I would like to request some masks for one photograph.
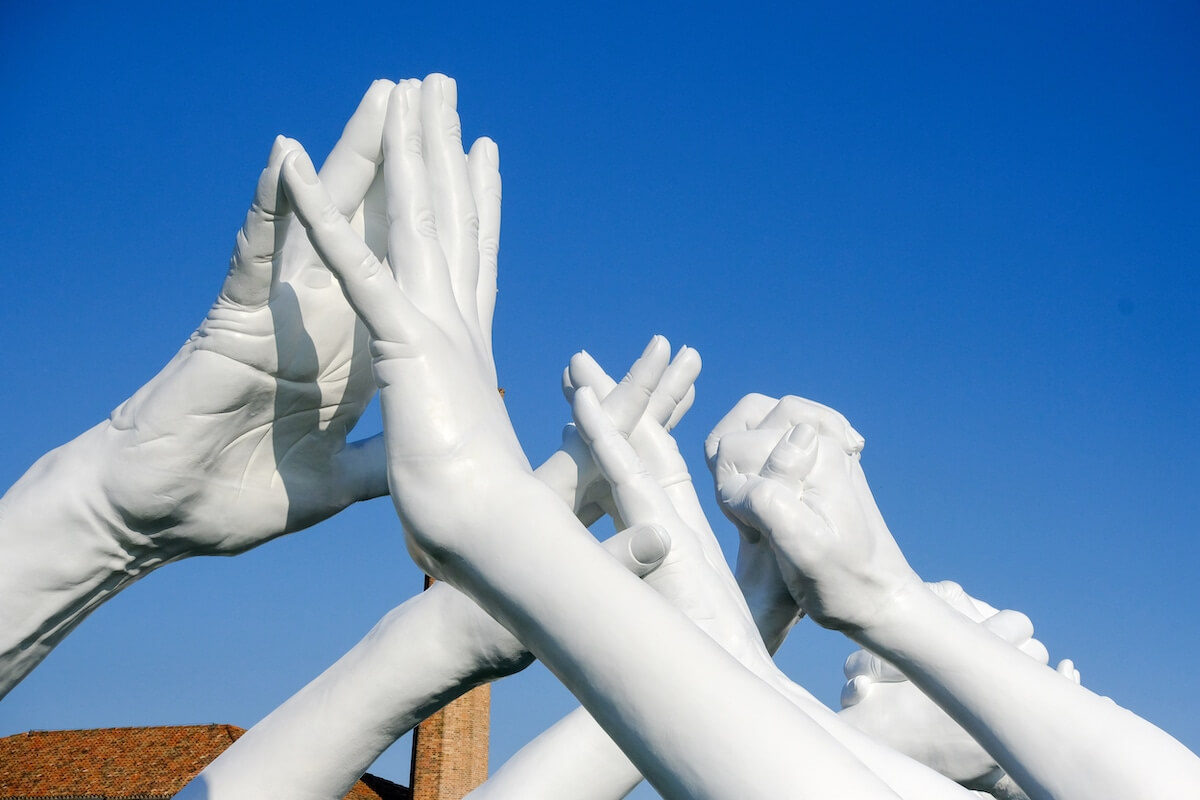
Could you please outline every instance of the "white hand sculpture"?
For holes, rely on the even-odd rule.
[[[658,336],[652,339],[641,356],[618,385],[601,370],[603,386],[590,383],[601,399],[606,413],[618,429],[628,433],[643,425],[658,425],[670,430],[689,411],[695,396],[694,384],[700,368],[700,361],[695,351],[685,348],[667,365],[671,350],[665,338]],[[537,477],[557,492],[586,526],[604,514],[615,515],[608,483],[597,469],[589,449],[578,433],[573,423],[564,427],[562,447],[534,472]],[[574,392],[570,365],[563,372],[563,390],[569,403]],[[647,378],[651,373],[662,373],[656,384],[650,383]]]
[[[494,265],[499,232],[500,180],[496,145],[486,138],[477,141],[465,159],[462,154],[454,81],[433,75],[425,82],[406,80],[393,92],[388,107],[383,150],[389,222],[387,266],[382,263],[338,213],[303,151],[288,157],[283,168],[285,184],[317,248],[341,279],[347,295],[370,331],[374,373],[381,390],[390,489],[406,530],[410,552],[426,573],[440,578],[452,542],[426,536],[427,531],[446,531],[452,538],[464,529],[451,523],[452,510],[442,500],[438,489],[461,481],[465,466],[531,471],[509,423],[497,385],[490,344],[490,323],[495,296]],[[353,263],[353,270],[336,266]]]
[[[281,137],[276,141],[237,241],[224,284],[205,320],[164,369],[95,428],[44,457],[0,500],[0,695],[7,691],[96,606],[150,569],[181,557],[204,554],[233,554],[324,519],[356,501],[386,493],[385,462],[381,440],[347,446],[346,438],[374,393],[364,330],[299,226],[291,227],[288,205],[280,194],[279,173],[286,154],[299,145]],[[379,80],[369,89],[322,170],[339,215],[349,215],[361,205],[376,174],[385,105],[392,83]]]
[[[717,425],[705,440],[706,459],[711,469],[715,467],[719,443],[724,439],[726,456],[738,450],[745,451],[741,459],[752,465],[757,457],[756,453],[773,435],[770,431],[786,429],[803,422],[838,437],[850,451],[862,450],[862,438],[839,413],[822,405],[796,397],[786,397],[778,401],[763,395],[751,394],[743,398]],[[722,504],[722,511],[739,532],[739,548],[736,561],[735,576],[769,652],[773,653],[781,646],[789,631],[804,613],[788,588],[769,538],[742,522]],[[740,447],[735,444],[739,438],[747,440]]]
[[[798,603],[821,624],[841,629],[862,645],[891,662],[978,741],[1032,798],[1146,798],[1168,796],[1179,787],[1200,783],[1200,760],[1161,730],[1061,676],[1074,677],[1074,667],[1067,661],[1060,675],[969,620],[930,592],[907,565],[878,512],[854,453],[843,440],[804,423],[788,428],[733,426],[717,441],[712,462],[720,499],[735,517],[769,538],[785,581]]]
[[[825,627],[851,631],[870,621],[890,597],[920,580],[901,554],[876,507],[859,464],[862,441],[840,414],[798,398],[786,398],[755,422],[746,414],[746,405],[760,405],[760,396],[753,396],[734,409],[710,436],[706,449],[722,509],[738,521],[745,541],[758,545],[757,533],[766,533],[783,580],[797,605]],[[811,421],[794,421],[798,415]]]
[[[509,629],[561,678],[665,796],[673,798],[824,796],[829,787],[810,781],[782,742],[812,742],[812,758],[839,773],[838,785],[854,796],[890,796],[857,762],[800,713],[779,706],[778,697],[662,599],[606,556],[554,493],[532,475],[499,398],[485,327],[494,293],[478,292],[480,252],[474,234],[477,219],[481,243],[491,239],[480,201],[500,192],[494,145],[484,140],[463,159],[452,81],[432,75],[423,84],[403,83],[391,95],[384,135],[384,171],[389,220],[389,265],[383,265],[337,213],[304,155],[290,156],[283,166],[284,183],[299,217],[369,330],[384,417],[390,487],[412,553],[424,569],[460,588]],[[587,597],[605,597],[606,614],[595,616]],[[694,702],[705,686],[717,705]],[[765,743],[758,734],[767,728],[775,734]]]

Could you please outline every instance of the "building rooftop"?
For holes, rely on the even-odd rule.
[[[245,732],[233,724],[110,728],[54,731],[33,731],[0,738],[0,798],[7,800],[153,800],[171,797]],[[346,796],[346,800],[411,800],[408,788],[367,773]]]

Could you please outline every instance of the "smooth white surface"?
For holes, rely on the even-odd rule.
[[[706,446],[723,506],[747,528],[769,538],[783,578],[797,604],[823,625],[840,629],[893,664],[986,748],[1018,785],[1035,798],[1120,798],[1169,796],[1200,781],[1200,760],[1167,734],[1109,700],[1097,696],[1005,642],[934,595],[908,566],[876,507],[859,462],[861,443],[847,448],[845,420],[833,411],[787,398],[776,404],[751,396],[720,423]]]

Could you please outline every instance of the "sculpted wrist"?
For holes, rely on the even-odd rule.
[[[99,425],[44,456],[0,499],[0,546],[6,555],[0,566],[0,658],[0,696],[38,663],[66,634],[104,600],[130,583],[141,573],[163,561],[138,543],[139,537],[125,529],[102,489],[102,472],[109,464],[103,459],[103,433]]]
[[[961,616],[932,593],[914,572],[910,578],[900,580],[887,590],[882,590],[871,612],[854,621],[848,621],[842,632],[868,649],[883,655],[879,648],[906,641],[909,631],[916,625],[921,625],[943,612],[950,612],[957,616]]]

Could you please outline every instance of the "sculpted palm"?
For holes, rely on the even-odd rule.
[[[223,287],[203,322],[165,369],[112,413],[103,433],[116,465],[106,477],[105,492],[135,542],[151,545],[163,560],[201,553],[232,554],[324,519],[355,501],[387,493],[383,446],[376,440],[347,445],[347,437],[374,394],[366,332],[290,212],[278,179],[283,159],[300,145],[282,137],[276,140],[237,243]],[[368,92],[322,171],[340,214],[349,215],[362,205],[377,172],[384,110],[392,82],[377,81]]]

